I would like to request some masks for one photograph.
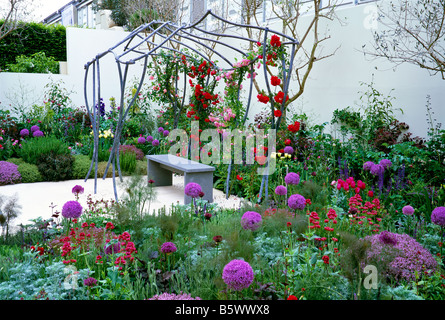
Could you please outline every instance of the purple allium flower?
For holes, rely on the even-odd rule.
[[[62,216],[68,219],[78,218],[81,216],[83,208],[82,208],[81,204],[77,201],[69,201],[65,203],[62,208]]]
[[[164,253],[169,254],[167,253],[172,253],[177,251],[177,249],[174,243],[170,242],[166,242],[162,244],[161,248],[161,252]]]
[[[370,169],[370,173],[375,176],[379,175],[379,174],[383,173],[384,169],[385,168],[381,165],[377,164],[373,164]]]
[[[202,191],[201,186],[197,183],[191,182],[187,184],[185,188],[185,194],[193,198],[198,198],[200,194]]]
[[[146,140],[145,137],[141,136],[140,136],[137,141],[138,144],[145,144]]]
[[[40,137],[44,136],[43,132],[39,130],[33,132],[33,137]]]
[[[363,170],[368,171],[370,171],[371,167],[375,164],[371,161],[366,161],[368,162],[365,162],[363,166]]]
[[[286,195],[287,193],[287,189],[286,187],[282,185],[278,185],[275,189],[275,194],[280,195]]]
[[[255,231],[261,226],[262,222],[262,218],[260,214],[254,211],[246,211],[243,215],[241,219],[241,224],[243,228],[243,229],[248,230]]]
[[[75,194],[82,194],[84,193],[84,189],[83,187],[79,185],[75,185],[72,189],[72,193]]]
[[[253,269],[246,261],[236,259],[229,262],[223,269],[222,278],[228,288],[237,291],[239,291],[250,286],[253,281],[254,277]]]
[[[155,139],[152,141],[152,146],[158,146],[159,144],[159,140]]]
[[[154,138],[153,137],[149,135],[148,137],[147,135],[146,141],[150,143],[153,142]]]
[[[379,163],[379,165],[383,166],[384,169],[388,169],[392,164],[392,162],[388,159],[382,159]]]
[[[377,234],[372,236],[368,236],[364,239],[371,241],[371,246],[367,253],[367,263],[380,263],[385,256],[391,259],[386,270],[384,270],[386,274],[397,282],[404,280],[411,281],[415,279],[415,272],[419,274],[430,271],[434,271],[437,267],[437,262],[432,254],[414,239],[406,234],[388,233],[390,236],[395,238],[398,242],[393,246],[389,247],[380,241],[381,234]]]
[[[163,133],[164,130],[163,127],[159,127],[158,130],[159,133]]]
[[[394,246],[397,244],[397,240],[396,236],[392,233],[387,231],[384,231],[379,234],[379,240],[384,244],[386,244]]]
[[[191,294],[185,294],[181,292],[180,294],[168,293],[163,293],[159,295],[155,295],[151,298],[147,300],[203,300],[199,297],[192,298]]]
[[[406,207],[405,205],[402,209],[402,213],[405,215],[413,215],[414,211],[414,208],[412,206],[408,205]]]
[[[445,207],[441,206],[442,207],[436,207],[432,212],[431,216],[431,220],[433,223],[442,227],[445,227]]]
[[[302,196],[298,194],[294,194],[290,196],[288,200],[288,205],[291,209],[295,209],[302,210],[305,208],[306,204],[306,199]]]
[[[120,242],[116,242],[118,243],[114,243],[107,245],[104,246],[104,251],[106,255],[108,255],[118,253],[120,252],[121,248]]]
[[[168,130],[164,130],[163,132],[163,136],[165,137],[169,135],[169,131]]]
[[[96,279],[92,277],[89,277],[84,280],[84,285],[88,287],[92,287],[96,285],[97,284],[97,280]]]
[[[284,149],[284,153],[291,154],[295,153],[294,152],[294,149],[290,146],[286,146]]]
[[[39,131],[40,129],[38,125],[33,125],[31,128],[31,132]]]
[[[20,182],[22,177],[18,170],[18,166],[15,164],[5,161],[0,161],[0,185],[14,184],[15,183]]]
[[[299,184],[300,180],[300,176],[296,173],[292,172],[289,172],[285,177],[285,183],[289,185],[295,185]]]
[[[23,137],[29,136],[29,130],[25,128],[26,129],[22,129],[20,132],[20,136]]]

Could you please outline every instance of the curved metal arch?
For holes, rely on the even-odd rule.
[[[286,98],[288,92],[293,61],[295,57],[295,46],[299,44],[298,40],[282,33],[265,27],[236,23],[223,18],[208,10],[202,17],[192,24],[179,26],[171,22],[155,21],[142,25],[134,30],[122,40],[109,49],[99,54],[92,61],[85,63],[84,95],[87,111],[92,124],[94,143],[93,158],[85,181],[87,180],[94,166],[95,168],[95,182],[94,192],[97,192],[97,179],[99,132],[100,118],[97,114],[101,97],[99,60],[107,54],[112,54],[117,64],[121,89],[120,106],[118,124],[115,130],[114,141],[103,179],[105,179],[110,165],[112,164],[114,193],[116,201],[118,200],[115,177],[116,166],[119,173],[120,179],[122,179],[119,161],[119,144],[124,123],[132,106],[142,87],[146,72],[148,57],[159,55],[155,51],[164,49],[177,53],[184,54],[179,50],[172,48],[167,45],[169,41],[175,42],[181,47],[187,48],[205,60],[213,63],[208,56],[202,53],[199,49],[174,38],[176,36],[189,40],[197,46],[201,46],[222,58],[232,68],[224,68],[219,70],[233,70],[234,66],[227,57],[210,46],[204,44],[199,40],[205,40],[223,46],[232,52],[247,56],[245,52],[223,41],[229,39],[236,39],[247,42],[258,42],[258,40],[245,37],[234,34],[223,34],[202,29],[198,26],[209,16],[229,25],[240,28],[250,28],[265,32],[262,43],[264,49],[266,47],[268,35],[272,33],[286,39],[282,44],[292,46],[289,68],[287,72],[283,56],[282,61],[283,93]],[[124,111],[124,93],[129,67],[144,58],[143,71],[135,93]],[[250,64],[250,72],[251,77],[245,114],[240,125],[244,125],[250,108],[253,85],[253,65],[258,59],[254,59]],[[89,72],[89,67],[93,67],[92,78],[93,76],[92,86],[93,106],[91,107],[87,92]],[[259,198],[261,200],[264,182],[266,186],[265,196],[267,200],[267,192],[268,176],[264,175],[262,180]],[[267,71],[264,66],[264,77],[268,94],[272,97]],[[272,113],[272,129],[275,129],[274,102],[271,98],[270,104]],[[154,47],[146,52],[137,49],[146,42]],[[230,163],[226,183],[226,191],[230,182],[231,163]],[[159,44],[148,39],[157,36],[163,39]],[[184,105],[186,90],[182,98],[181,110]],[[125,60],[130,54],[136,54],[136,57]],[[206,38],[205,35],[215,36],[219,39]],[[266,66],[266,55],[264,54],[262,63]],[[285,98],[280,108],[282,112],[285,105]],[[144,32],[149,32],[144,37],[140,34]],[[279,126],[281,116],[275,125]],[[186,82],[186,77],[184,73],[184,87]],[[122,73],[122,66],[126,67]],[[196,30],[200,35],[194,34]],[[134,45],[134,40],[139,39]]]

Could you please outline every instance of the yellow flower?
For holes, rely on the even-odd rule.
[[[275,159],[276,157],[276,153],[274,152],[272,152],[270,156],[270,158]]]

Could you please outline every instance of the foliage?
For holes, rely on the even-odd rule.
[[[70,153],[68,146],[60,140],[55,137],[42,137],[31,139],[22,144],[22,148],[20,151],[20,155],[23,160],[28,163],[38,165],[40,157],[51,153],[54,155],[69,155]]]
[[[24,73],[46,73],[59,74],[59,62],[55,61],[53,57],[46,57],[45,52],[37,52],[29,57],[22,55],[16,57],[16,63],[7,65],[7,71],[11,72]]]
[[[55,151],[51,151],[40,155],[38,159],[38,169],[41,174],[44,181],[59,181],[68,180],[72,178],[72,170],[74,161],[74,157],[70,154],[60,154]]]
[[[24,163],[22,163],[18,165],[18,170],[22,178],[21,182],[24,183],[30,183],[39,182],[43,181],[42,175],[39,171],[38,166],[34,164]]]
[[[5,71],[7,64],[13,64],[18,56],[22,55],[26,56],[30,56],[39,52],[44,52],[47,57],[51,57],[58,61],[66,61],[66,28],[61,25],[52,25],[50,26],[32,22],[30,23],[20,22],[17,29],[12,32],[2,40],[2,44],[0,47],[0,69]],[[0,27],[4,22],[0,21]]]

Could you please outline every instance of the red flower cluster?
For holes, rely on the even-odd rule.
[[[279,37],[280,36],[274,35],[271,38],[271,39],[270,43],[272,47],[280,47],[282,44]]]
[[[271,84],[272,86],[276,86],[280,85],[281,81],[281,79],[276,76],[272,76],[271,79]]]
[[[379,224],[382,219],[377,217],[380,206],[380,202],[378,198],[374,198],[371,202],[366,200],[365,204],[362,204],[363,201],[360,195],[358,193],[349,199],[350,213],[353,213],[349,224],[366,225],[371,229],[371,231],[375,233],[379,232]]]
[[[322,259],[325,264],[329,264],[329,256],[325,255],[323,255]]]
[[[277,117],[281,117],[282,113],[281,110],[274,110],[274,116]]]
[[[345,181],[341,179],[338,179],[337,184],[337,188],[338,190],[345,189],[343,190],[348,191],[351,189],[349,188],[354,189],[355,193],[359,194],[358,193],[366,188],[366,184],[360,180],[357,181],[357,183],[355,182],[353,177],[350,177],[345,180]]]
[[[300,123],[297,121],[295,121],[294,124],[292,124],[288,125],[288,130],[294,133],[298,132],[300,128]]]
[[[314,211],[310,213],[309,218],[309,223],[312,224],[308,227],[311,229],[317,228],[321,228],[320,224],[319,223],[320,218],[319,218],[318,214]]]
[[[266,104],[268,103],[270,99],[269,98],[267,95],[264,95],[260,93],[260,94],[257,95],[258,101]]]
[[[284,97],[284,92],[280,91],[275,95],[274,99],[276,103],[281,104],[283,103]],[[290,100],[289,99],[289,97],[287,94],[286,96],[286,101]]]
[[[38,251],[40,256],[44,254],[44,248],[39,246],[38,248],[37,246],[37,250],[35,246],[32,246],[30,247],[32,252],[37,251]]]

